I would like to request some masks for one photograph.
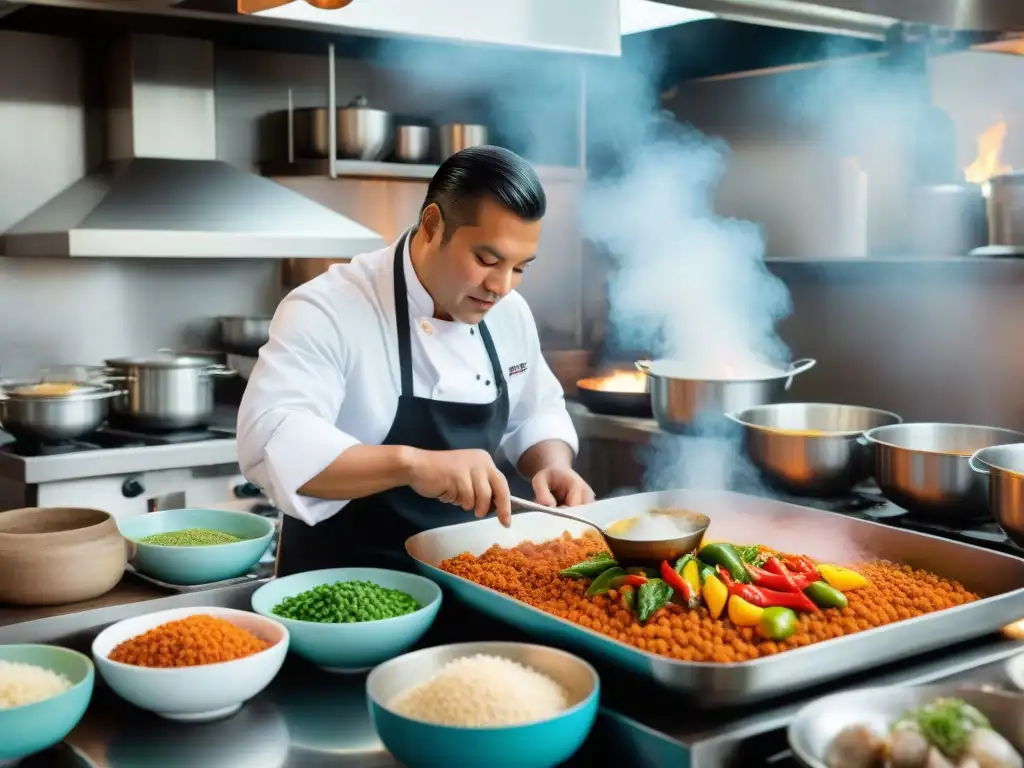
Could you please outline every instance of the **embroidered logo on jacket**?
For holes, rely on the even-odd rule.
[[[527,365],[526,361],[521,363],[509,366],[508,371],[508,375],[510,378],[524,373],[527,371]]]

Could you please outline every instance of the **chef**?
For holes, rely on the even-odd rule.
[[[508,150],[490,146],[465,149],[444,162],[430,182],[417,224],[386,249],[358,256],[293,290],[280,304],[245,391],[238,417],[238,456],[245,477],[262,488],[284,513],[277,557],[277,575],[331,567],[411,567],[403,542],[418,531],[459,523],[494,511],[505,526],[511,522],[508,482],[493,462],[498,450],[531,482],[538,502],[574,506],[594,500],[592,490],[571,466],[579,445],[560,386],[543,359],[534,318],[516,287],[535,258],[547,197],[531,165]]]

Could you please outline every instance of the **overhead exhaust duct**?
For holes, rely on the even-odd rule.
[[[3,254],[12,256],[227,258],[344,258],[383,246],[383,239],[375,232],[272,181],[216,159],[216,119],[214,93],[214,44],[203,40],[141,35],[128,37],[108,50],[107,162],[102,169],[79,180],[5,233]]]

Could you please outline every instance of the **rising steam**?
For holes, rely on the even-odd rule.
[[[764,237],[756,224],[716,216],[711,202],[727,161],[727,146],[680,124],[661,110],[657,89],[661,63],[654,49],[639,52],[634,38],[629,59],[587,64],[587,145],[590,178],[580,213],[582,233],[613,264],[608,291],[611,331],[620,346],[692,363],[696,369],[722,371],[759,361],[788,362],[790,353],[775,332],[775,323],[791,311],[788,290],[764,267]],[[473,93],[486,94],[493,106],[492,119],[512,147],[535,162],[550,162],[553,155],[574,157],[575,121],[582,58],[525,56],[515,58],[467,48],[454,60],[450,50],[441,55],[394,45],[384,57],[411,74],[421,91],[458,89],[469,109]],[[717,489],[755,482],[753,471],[740,459],[736,433],[717,423],[688,438],[659,436],[645,455],[648,486]]]

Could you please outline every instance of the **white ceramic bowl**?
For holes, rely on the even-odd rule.
[[[227,608],[202,606],[166,610],[124,620],[110,626],[96,637],[92,646],[92,653],[97,669],[104,680],[117,694],[130,703],[172,720],[198,722],[214,720],[234,714],[245,702],[259,693],[274,679],[283,664],[289,645],[289,632],[283,625],[271,619],[249,612]],[[196,614],[203,614],[225,619],[273,644],[262,652],[238,660],[190,667],[162,668],[142,667],[111,661],[108,657],[117,645],[160,625]]]

